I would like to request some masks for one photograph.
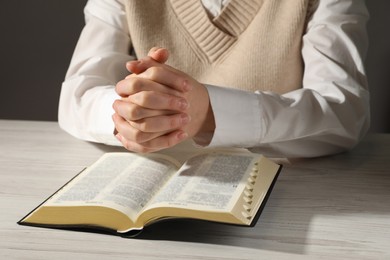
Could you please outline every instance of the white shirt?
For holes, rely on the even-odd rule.
[[[363,63],[368,44],[365,26],[368,19],[368,13],[363,0],[321,0],[315,13],[310,20],[303,38],[302,54],[305,65],[302,89],[280,95],[268,92],[246,92],[233,89],[207,86],[216,123],[216,129],[210,146],[254,147],[255,151],[270,156],[301,157],[311,157],[339,152],[354,146],[366,132],[369,126],[369,95]],[[128,61],[136,58],[129,55],[130,41],[123,0],[89,0],[85,8],[86,25],[81,34],[62,88],[59,109],[59,123],[62,128],[77,137],[85,140],[115,145],[120,145],[113,134],[114,126],[111,117],[114,112],[111,105],[118,98],[113,87],[128,74],[124,65]],[[202,1],[205,7],[214,6],[209,8],[211,15],[217,15],[226,0]]]

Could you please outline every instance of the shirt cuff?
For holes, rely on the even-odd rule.
[[[260,142],[262,124],[261,123],[261,109],[257,95],[254,93],[235,89],[220,87],[209,85],[205,85],[208,91],[211,105],[214,115],[216,127],[213,137],[208,147],[228,147],[251,147]]]
[[[101,99],[101,103],[96,112],[98,116],[94,123],[93,129],[95,129],[92,135],[98,142],[110,145],[121,145],[121,143],[115,138],[114,134],[115,126],[113,121],[112,116],[115,112],[112,107],[113,102],[119,97],[114,90],[109,92],[105,92],[105,96]]]

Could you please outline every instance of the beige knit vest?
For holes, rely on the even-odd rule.
[[[200,0],[126,0],[126,9],[133,50],[138,58],[146,56],[152,46],[166,47],[170,52],[168,64],[187,73],[202,83],[207,84],[237,88],[251,91],[260,90],[284,93],[302,87],[303,63],[301,55],[302,36],[312,0],[231,0],[217,17],[210,19]]]

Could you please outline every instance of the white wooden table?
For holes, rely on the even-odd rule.
[[[148,227],[142,235],[134,239],[126,239],[110,235],[19,226],[15,223],[82,169],[92,163],[105,152],[121,150],[116,148],[84,142],[76,139],[61,131],[55,122],[40,122],[0,120],[0,259],[268,259],[390,259],[390,134],[370,135],[351,152],[329,157],[286,162],[269,200],[255,228],[236,227],[203,222],[185,221],[176,221],[161,223]]]

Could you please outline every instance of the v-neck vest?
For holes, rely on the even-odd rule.
[[[191,75],[201,83],[236,88],[251,91],[259,90],[283,93],[297,89],[301,87],[304,66],[301,55],[302,36],[310,11],[311,0],[230,0],[217,17],[213,18],[209,17],[200,0],[126,0],[126,9],[132,50],[138,58],[146,56],[151,47],[157,46],[167,48],[170,53],[168,64]]]

